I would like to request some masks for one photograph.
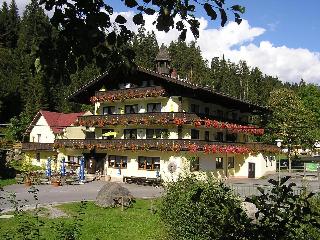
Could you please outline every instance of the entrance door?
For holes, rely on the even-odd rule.
[[[248,178],[255,178],[255,163],[250,163],[249,161],[248,172]]]
[[[95,171],[100,171],[101,175],[103,173],[104,167],[104,162],[106,154],[96,153],[94,155],[88,154],[84,154],[86,161],[86,168],[88,173],[90,174],[94,174],[97,172]]]

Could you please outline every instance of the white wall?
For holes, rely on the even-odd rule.
[[[50,127],[49,127],[47,122],[43,116],[41,116],[32,129],[30,135],[30,142],[38,142],[38,134],[40,134],[40,143],[53,143],[55,139],[55,136]]]

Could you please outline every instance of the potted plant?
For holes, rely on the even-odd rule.
[[[55,173],[51,178],[51,184],[56,187],[60,186],[61,184],[61,180],[59,174]]]

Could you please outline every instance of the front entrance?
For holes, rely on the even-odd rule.
[[[253,163],[249,162],[248,169],[248,178],[255,178],[255,163]]]
[[[88,173],[90,174],[94,174],[98,171],[102,174],[103,174],[104,168],[104,163],[106,155],[107,154],[96,153],[94,154],[84,154],[86,160],[85,165]]]

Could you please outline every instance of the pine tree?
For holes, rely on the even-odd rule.
[[[9,33],[8,33],[9,15],[9,9],[7,3],[4,1],[2,5],[2,7],[0,11],[0,46],[5,47],[7,46],[7,38]]]
[[[8,30],[9,34],[7,40],[7,47],[12,48],[16,48],[17,44],[19,29],[20,17],[19,17],[17,5],[16,6],[15,0],[12,0],[9,9],[9,19]]]
[[[158,44],[155,35],[156,34],[152,31],[151,33],[146,31],[144,27],[142,27],[138,29],[138,33],[134,36],[132,43],[132,48],[136,54],[135,59],[135,63],[139,66],[151,69],[153,70],[155,66],[155,58],[159,50]]]
[[[207,61],[203,59],[200,48],[196,46],[195,42],[191,42],[189,45],[184,42],[179,40],[179,41],[170,43],[169,50],[171,57],[172,61],[171,66],[177,69],[178,75],[183,78],[187,78],[188,80],[196,83],[207,84],[209,78],[209,70],[207,66]]]

